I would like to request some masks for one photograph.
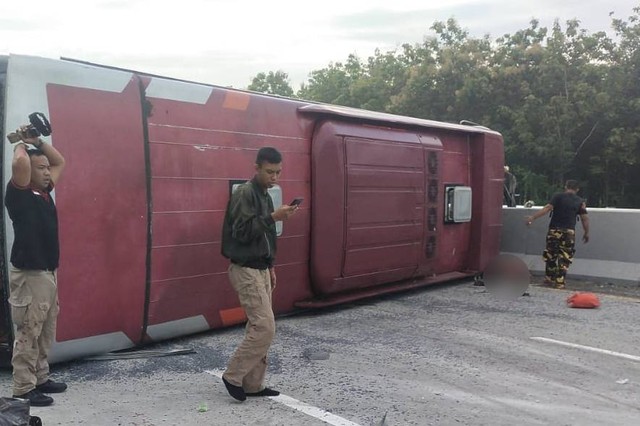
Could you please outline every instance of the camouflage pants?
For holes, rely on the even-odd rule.
[[[553,284],[556,288],[564,288],[565,283],[565,279],[568,269],[572,262],[575,252],[575,230],[569,229],[564,229],[550,228],[546,237],[546,248],[543,254],[543,258],[546,264],[545,272],[546,276],[546,280]]]

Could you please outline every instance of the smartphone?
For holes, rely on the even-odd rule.
[[[298,206],[303,202],[304,198],[300,197],[296,197],[288,204],[291,206]]]

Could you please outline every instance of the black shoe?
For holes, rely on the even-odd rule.
[[[45,395],[37,389],[33,389],[25,394],[19,395],[13,395],[14,398],[18,398],[25,399],[29,400],[31,406],[47,406],[51,405],[54,401],[51,397]]]
[[[60,393],[64,392],[67,388],[66,384],[62,382],[55,382],[49,379],[47,381],[41,384],[36,386],[37,390],[43,393]]]
[[[246,399],[246,395],[242,387],[238,386],[236,386],[230,383],[223,377],[222,376],[222,380],[229,394],[235,399],[241,401],[245,401]]]
[[[252,397],[275,396],[281,395],[280,394],[280,392],[273,389],[271,389],[267,387],[265,387],[262,391],[256,392],[247,392],[245,396]]]

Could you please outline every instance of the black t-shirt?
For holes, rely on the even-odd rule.
[[[12,222],[15,236],[11,253],[11,262],[15,268],[31,270],[56,270],[59,265],[59,254],[58,223],[56,207],[50,194],[53,189],[52,184],[44,192],[30,187],[20,188],[10,181],[6,189],[5,204]]]
[[[558,193],[553,196],[550,203],[553,207],[553,210],[549,228],[575,229],[577,215],[588,214],[583,199],[573,193],[567,192]]]

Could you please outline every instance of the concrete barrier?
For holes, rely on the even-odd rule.
[[[589,208],[590,228],[590,240],[587,245],[582,242],[583,231],[580,222],[576,227],[576,254],[568,275],[570,277],[625,284],[634,283],[640,285],[640,210],[620,209],[603,209]],[[528,228],[524,218],[533,214],[541,209],[541,207],[526,208],[522,207],[509,208],[503,207],[503,229],[501,243],[501,252],[517,255],[524,260],[535,275],[544,275],[544,263],[542,257],[549,220],[548,218],[539,218]]]

